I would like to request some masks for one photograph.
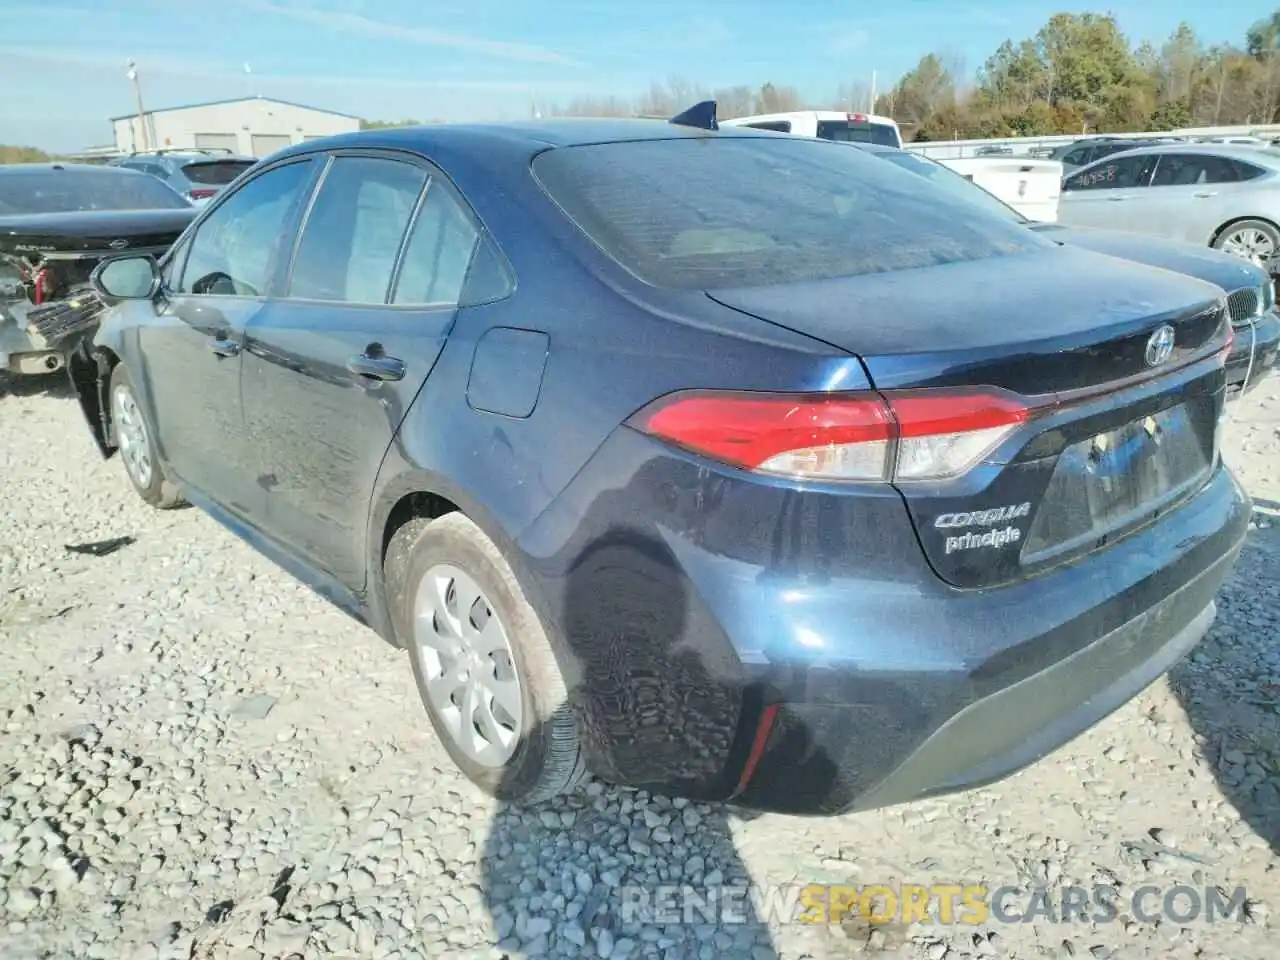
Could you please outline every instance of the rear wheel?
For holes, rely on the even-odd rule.
[[[110,420],[114,439],[129,481],[143,501],[158,509],[170,509],[186,504],[177,488],[165,475],[154,443],[152,431],[138,402],[134,388],[123,363],[118,363],[112,371],[109,388]]]
[[[1250,261],[1261,267],[1280,250],[1280,231],[1272,224],[1264,220],[1248,219],[1229,224],[1215,239],[1212,245],[1221,251]]]
[[[391,540],[383,568],[397,637],[408,650],[419,692],[434,728],[457,766],[477,786],[497,799],[520,804],[534,804],[575,788],[585,774],[576,721],[568,702],[566,688],[544,627],[496,545],[466,516],[453,512],[436,520],[414,519],[399,529]]]

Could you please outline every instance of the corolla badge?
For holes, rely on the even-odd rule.
[[[109,247],[116,250],[123,249],[129,246],[129,240],[122,238],[111,241]]]
[[[1153,332],[1147,343],[1145,350],[1145,361],[1148,366],[1155,367],[1167,361],[1173,353],[1175,338],[1175,332],[1173,326],[1163,325]]]

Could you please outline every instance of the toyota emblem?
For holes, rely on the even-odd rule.
[[[122,238],[110,241],[109,248],[118,250],[126,248],[129,244],[129,240]]]
[[[1147,343],[1145,350],[1145,360],[1148,366],[1155,367],[1167,361],[1172,354],[1175,342],[1175,332],[1173,326],[1163,325],[1152,334]]]

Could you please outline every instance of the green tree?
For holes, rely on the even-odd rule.
[[[1152,130],[1163,131],[1170,131],[1193,126],[1193,116],[1189,99],[1168,100],[1157,106],[1150,116],[1148,123]]]
[[[929,53],[922,57],[915,67],[901,78],[892,90],[894,117],[900,122],[923,127],[941,108],[955,106],[956,96],[956,82],[937,53]]]

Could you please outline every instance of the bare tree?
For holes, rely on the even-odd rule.
[[[871,91],[868,82],[854,81],[840,84],[830,105],[832,109],[854,112],[866,111],[871,113],[873,106],[870,102]]]
[[[714,92],[713,96],[717,103],[717,114],[724,119],[747,116],[752,113],[755,104],[754,99],[755,94],[752,88],[746,85],[736,85],[731,87],[718,89]]]

